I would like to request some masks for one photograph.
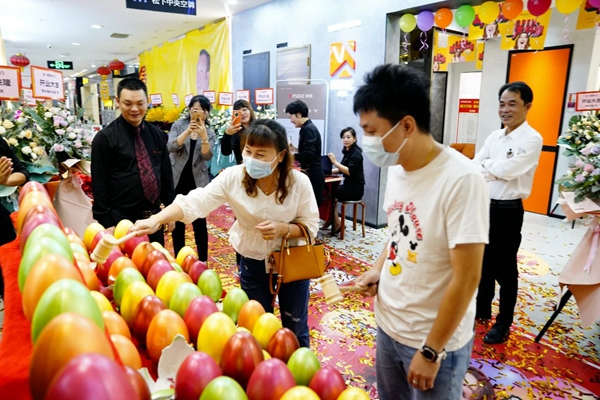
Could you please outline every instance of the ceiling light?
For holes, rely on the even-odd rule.
[[[91,66],[89,67],[96,68],[96,65],[92,64],[93,65],[89,65]]]
[[[59,54],[59,57],[63,58],[68,57],[64,54]]]
[[[81,46],[81,44],[76,42],[73,42],[72,45],[79,46]]]
[[[95,24],[90,26],[92,27],[90,28],[99,29],[103,28],[103,26]]]

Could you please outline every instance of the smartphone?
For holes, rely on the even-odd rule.
[[[236,125],[241,123],[241,112],[238,110],[234,110],[232,116],[232,125]]]
[[[202,111],[194,109],[193,108],[191,117],[195,122],[200,123],[201,121],[201,119]]]

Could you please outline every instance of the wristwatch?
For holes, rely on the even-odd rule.
[[[447,351],[443,350],[439,354],[437,351],[423,343],[422,347],[420,348],[420,352],[426,360],[430,361],[431,362],[437,362],[439,363],[446,358],[446,352]]]

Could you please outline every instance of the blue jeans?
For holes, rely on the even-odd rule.
[[[378,328],[377,337],[376,360],[377,388],[380,400],[389,400],[393,399],[406,400],[422,400],[426,399],[437,400],[460,400],[462,396],[463,381],[470,361],[473,343],[473,339],[460,349],[452,352],[448,352],[446,359],[442,361],[439,371],[435,379],[433,388],[425,391],[414,389],[407,380],[408,371],[413,357],[418,350],[399,343]]]
[[[289,283],[282,285],[278,295],[280,309],[283,326],[293,331],[297,338],[301,347],[309,347],[308,312],[309,286],[309,280],[302,280]],[[241,256],[239,265],[241,270],[240,279],[241,288],[245,291],[249,298],[258,301],[264,308],[266,312],[273,312],[272,302],[273,298],[269,286],[269,275],[265,271],[265,264],[264,260],[257,260],[251,259]],[[273,283],[276,283],[276,277],[273,277]]]

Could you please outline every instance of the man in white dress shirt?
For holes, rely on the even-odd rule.
[[[526,122],[527,114],[532,105],[533,93],[530,87],[523,82],[514,82],[503,85],[499,92],[499,115],[505,128],[495,131],[487,138],[483,147],[474,158],[474,162],[479,165],[490,189],[490,220],[489,243],[485,248],[482,276],[477,297],[476,318],[491,319],[491,306],[495,293],[495,280],[500,284],[500,311],[493,326],[484,338],[484,342],[490,344],[502,343],[507,340],[513,320],[514,311],[517,299],[518,285],[517,253],[520,245],[524,210],[522,200],[527,198],[531,192],[534,175],[542,149],[543,141],[541,135]]]

